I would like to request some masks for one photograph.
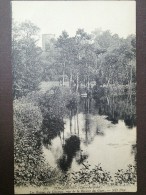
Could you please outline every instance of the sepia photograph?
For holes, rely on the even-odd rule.
[[[14,134],[14,182],[15,194],[87,193],[116,192],[137,192],[137,141],[136,118],[136,1],[12,1],[12,61],[13,83],[13,112]]]

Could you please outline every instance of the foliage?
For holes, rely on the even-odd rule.
[[[42,78],[41,77],[41,71],[42,73],[41,66],[41,50],[37,45],[37,34],[39,30],[40,29],[30,22],[27,21],[20,24],[14,23],[13,22],[12,39],[12,58],[14,83],[13,84],[13,89],[14,97],[17,98],[27,94],[29,92],[37,89],[40,82]]]
[[[118,185],[123,185],[134,184],[138,181],[137,180],[136,174],[137,176],[136,166],[132,165],[128,165],[128,166],[127,170],[122,170],[124,169],[118,170],[119,171],[115,173],[115,184]]]
[[[74,172],[72,173],[73,181],[75,184],[78,183],[86,185],[87,184],[93,186],[91,185],[95,186],[93,185],[99,186],[101,184],[103,185],[112,183],[113,181],[111,176],[109,172],[104,171],[100,165],[98,165],[91,169],[89,164],[85,164],[83,168],[79,171],[78,172]]]
[[[130,97],[126,95],[116,96],[111,93],[106,94],[106,96],[103,95],[102,97],[98,98],[97,97],[97,96],[96,93],[93,95],[96,95],[94,98],[95,98],[96,105],[96,109],[98,109],[99,116],[100,115],[106,115],[109,117],[105,118],[110,121],[114,124],[117,124],[119,120],[124,120],[125,124],[127,127],[132,129],[136,124],[136,105],[135,107],[136,101],[135,96]]]
[[[18,97],[24,95],[33,90],[36,90],[41,80],[49,81],[50,80],[62,80],[62,85],[64,85],[65,77],[68,77],[70,88],[74,88],[77,92],[82,84],[88,89],[93,81],[99,81],[101,85],[105,85],[109,86],[115,83],[119,85],[128,85],[129,94],[132,94],[131,85],[136,82],[136,59],[136,42],[135,35],[129,35],[126,39],[120,38],[117,34],[113,34],[109,31],[96,30],[90,34],[86,33],[83,29],[77,29],[75,36],[69,37],[68,33],[64,30],[58,38],[52,38],[48,44],[46,51],[42,51],[37,45],[37,34],[40,30],[33,23],[27,21],[18,25],[14,23],[13,27],[12,48],[13,63],[14,85],[14,97]]]
[[[40,185],[52,180],[53,171],[45,161],[43,156],[41,146],[42,148],[40,137],[40,130],[42,122],[42,116],[40,111],[38,107],[33,105],[32,103],[24,102],[24,98],[23,101],[17,99],[14,103],[14,161],[15,165],[14,172],[14,179],[15,185]]]
[[[46,114],[53,118],[59,118],[63,119],[64,116],[66,116],[67,112],[66,106],[68,105],[71,99],[76,99],[76,102],[78,98],[77,94],[73,93],[71,93],[69,88],[65,87],[54,87],[50,90],[52,90],[52,94],[50,94],[48,90],[41,98],[39,104],[40,108],[44,117]]]
[[[74,113],[77,113],[77,104],[79,101],[79,97],[78,93],[83,89],[88,92],[92,89],[93,98],[95,98],[99,114],[109,115],[107,119],[112,121],[113,123],[117,123],[119,119],[123,119],[128,127],[131,128],[135,125],[135,108],[133,105],[133,97],[136,79],[136,62],[135,58],[136,52],[136,43],[134,34],[125,39],[121,38],[117,35],[113,35],[108,31],[95,31],[90,34],[86,33],[83,29],[78,29],[74,37],[69,37],[68,33],[64,30],[57,40],[54,38],[43,54],[41,50],[37,45],[37,36],[40,29],[30,22],[27,21],[20,24],[13,24],[12,43],[12,57],[14,81],[13,85],[14,99],[14,155],[15,169],[14,176],[16,185],[52,185],[55,181],[57,185],[94,185],[113,185],[114,181],[110,173],[106,171],[99,165],[91,168],[88,163],[84,164],[80,170],[75,172],[69,173],[67,168],[66,173],[61,173],[57,170],[52,168],[45,160],[42,153],[42,147],[44,143],[51,144],[51,139],[59,135],[64,129],[64,117],[68,116],[74,108]],[[115,185],[135,184],[136,180],[136,166],[129,165],[127,170],[119,170],[115,174]],[[37,90],[42,80],[51,81],[62,80],[62,86],[53,87],[48,90],[44,94]],[[64,150],[65,154],[62,160],[67,161],[66,154],[71,161],[76,152],[71,142],[68,148],[64,145]],[[128,94],[128,97],[124,103],[120,99],[116,99],[116,96]],[[69,81],[69,87],[64,86],[66,76]],[[70,148],[72,148],[72,154],[70,155]],[[78,145],[76,141],[77,150]]]
[[[125,39],[121,38],[116,34],[112,35],[110,31],[95,31],[91,34],[87,34],[83,29],[77,29],[75,37],[69,37],[68,33],[64,30],[54,44],[54,51],[57,51],[56,56],[54,56],[54,66],[50,70],[55,77],[59,79],[60,75],[63,75],[62,80],[64,80],[65,75],[67,75],[70,83],[70,87],[75,85],[77,92],[81,84],[89,88],[91,82],[98,80],[102,85],[107,85],[109,88],[109,85],[115,83],[119,85],[129,85],[129,91],[132,82],[135,83],[135,71],[136,73],[135,64],[135,55],[136,49],[135,36],[133,35],[129,36]]]
[[[60,173],[59,177],[57,178],[56,183],[57,185],[77,187],[86,186],[95,187],[99,187],[105,185],[113,186],[114,185],[118,185],[116,186],[123,185],[129,185],[127,184],[133,185],[135,184],[137,180],[136,175],[136,166],[132,165],[128,165],[128,168],[125,170],[122,169],[115,173],[114,176],[115,177],[111,176],[110,172],[105,171],[100,164],[91,168],[91,166],[87,163],[85,163],[82,168],[78,171],[70,172],[63,174]]]
[[[69,113],[69,108],[71,100],[76,101],[77,101],[77,97],[75,94],[71,94],[69,88],[63,87],[53,87],[51,90],[52,92],[48,91],[44,94],[41,97],[39,101],[39,106],[41,110],[43,117],[43,119],[41,129],[43,133],[42,138],[43,136],[43,143],[46,144],[51,144],[51,140],[58,135],[59,137],[60,133],[64,130],[64,120],[63,122],[64,117],[68,115]]]

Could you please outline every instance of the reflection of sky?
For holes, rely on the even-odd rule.
[[[58,165],[56,163],[57,159],[61,158],[62,154],[63,154],[63,150],[60,138],[58,137],[55,138],[55,139],[51,141],[53,143],[50,145],[48,145],[48,149],[43,146],[43,149],[44,155],[47,161],[49,162],[50,166],[55,167]]]
[[[81,141],[81,145],[80,145],[83,155],[88,155],[87,161],[92,165],[98,165],[100,162],[102,167],[106,170],[114,173],[118,169],[124,169],[129,164],[133,164],[134,160],[134,155],[131,155],[132,145],[136,143],[136,128],[129,129],[125,126],[124,122],[119,120],[119,123],[115,125],[105,119],[105,116],[93,115],[89,114],[85,116],[83,113],[78,114],[79,128],[79,136]],[[57,136],[52,142],[53,145],[49,146],[49,150],[45,148],[43,149],[45,154],[46,158],[51,166],[57,166],[57,160],[61,158],[63,154],[63,150],[62,146],[63,140],[63,133],[61,133],[61,139]],[[70,120],[65,118],[65,123],[64,138],[66,139],[71,136],[70,131]],[[79,168],[84,165],[79,165],[76,160],[79,158],[80,153],[78,151],[75,159],[74,157],[72,164],[71,169],[75,171],[80,169]],[[77,118],[73,116],[72,123],[72,133],[77,133]],[[99,132],[103,132],[103,136],[96,134],[97,128]],[[88,124],[87,126],[86,120],[88,120]],[[87,129],[87,135],[85,134]]]
[[[109,128],[104,129],[105,136],[96,136],[92,144],[88,146],[87,150],[90,155],[89,162],[90,163],[96,164],[96,162],[100,162],[103,167],[107,170],[111,172],[115,172],[118,169],[126,168],[127,165],[134,162],[134,157],[131,153],[131,146],[136,143],[136,129],[131,130],[127,130],[127,128],[124,123],[125,122],[119,121],[119,124],[116,125]]]

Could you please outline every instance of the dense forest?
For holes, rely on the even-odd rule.
[[[84,86],[88,91],[91,86],[96,85],[109,88],[115,87],[118,89],[125,87],[128,91],[131,94],[136,82],[136,42],[135,35],[129,35],[126,39],[120,38],[117,34],[113,34],[109,31],[103,31],[96,29],[90,34],[86,33],[83,29],[78,29],[74,37],[70,37],[66,31],[63,31],[61,35],[57,38],[52,38],[46,48],[44,53],[38,45],[37,46],[39,28],[30,22],[27,22],[19,24],[13,24],[13,29],[12,48],[14,81],[14,97],[16,98],[27,94],[28,92],[35,91],[38,87],[41,81],[61,81],[63,87],[66,79],[69,81],[70,88],[77,92]]]
[[[63,31],[60,36],[51,38],[44,51],[38,44],[40,39],[39,34],[39,28],[29,21],[21,23],[17,23],[13,22],[12,35],[12,53],[13,75],[14,121],[14,151],[15,173],[15,185],[19,186],[36,185],[52,185],[56,182],[56,185],[72,185],[74,180],[74,185],[81,184],[85,184],[97,186],[101,184],[106,185],[122,185],[129,184],[131,185],[136,183],[136,167],[133,165],[127,165],[127,170],[117,170],[113,179],[109,172],[106,171],[98,165],[89,170],[90,165],[85,163],[82,155],[77,161],[78,164],[84,164],[80,172],[67,173],[69,166],[65,171],[61,172],[51,167],[44,159],[42,148],[47,145],[51,145],[53,139],[57,136],[61,138],[62,132],[64,133],[64,118],[67,117],[71,120],[76,117],[85,104],[85,113],[87,120],[86,126],[88,126],[89,114],[94,106],[95,113],[101,115],[106,115],[108,120],[117,125],[119,120],[123,120],[130,130],[136,125],[135,97],[136,79],[136,39],[135,35],[130,35],[126,38],[120,38],[117,34],[113,34],[109,31],[103,31],[97,28],[89,34],[83,29],[77,29],[75,36],[70,37],[67,31]],[[59,161],[60,168],[64,162],[70,166],[78,150],[81,153],[79,137],[76,132],[71,137],[62,144],[64,155]],[[50,84],[45,92],[41,91],[41,84],[44,83]],[[76,140],[78,148],[72,147],[72,139]],[[132,153],[136,153],[136,145],[133,145]],[[72,148],[72,154],[68,151],[68,147]],[[102,134],[99,130],[96,134]],[[83,94],[86,99],[82,99]],[[67,163],[65,155],[68,157]]]

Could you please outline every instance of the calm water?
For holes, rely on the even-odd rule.
[[[113,96],[112,98],[108,98],[98,101],[95,99],[82,98],[77,105],[73,105],[67,108],[68,113],[64,119],[64,130],[50,138],[49,143],[45,143],[43,147],[44,156],[51,166],[59,169],[64,172],[71,171],[76,171],[85,166],[87,162],[91,165],[97,165],[101,163],[102,168],[114,174],[118,169],[126,169],[128,164],[134,164],[135,162],[136,129],[135,124],[135,108],[133,99],[129,99],[128,97],[117,98],[113,100]]]

